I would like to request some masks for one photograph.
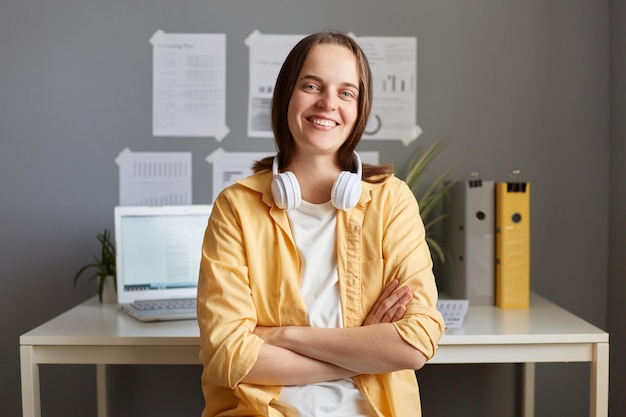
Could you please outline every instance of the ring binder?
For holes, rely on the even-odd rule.
[[[516,169],[512,174],[512,181],[497,183],[495,189],[496,211],[496,243],[495,263],[496,277],[496,306],[509,309],[529,307],[530,291],[530,183],[520,181],[520,172]]]
[[[449,205],[446,209],[447,216],[443,221],[442,229],[444,236],[444,242],[451,255],[451,259],[442,265],[439,284],[442,292],[455,299],[468,299],[472,305],[494,305],[495,277],[494,229],[495,225],[494,206],[494,181],[484,181],[479,178],[478,173],[472,172],[469,180],[456,182],[449,190]]]

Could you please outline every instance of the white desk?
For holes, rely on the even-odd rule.
[[[609,337],[607,333],[533,293],[529,310],[504,310],[489,306],[470,306],[462,328],[448,329],[442,338],[436,356],[428,363],[449,364],[486,363],[524,363],[524,390],[523,415],[527,417],[534,415],[534,364],[540,362],[591,362],[590,395],[590,417],[607,417],[608,410]],[[142,323],[118,311],[116,305],[101,305],[95,297],[19,337],[20,339],[23,417],[40,417],[39,364],[95,364],[97,368],[98,417],[108,416],[106,392],[106,364],[199,364],[199,332],[195,321]]]

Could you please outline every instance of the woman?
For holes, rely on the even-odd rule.
[[[370,68],[363,53],[354,40],[344,34],[327,32],[312,34],[298,43],[288,55],[278,76],[272,104],[272,123],[279,154],[255,163],[255,174],[224,190],[216,199],[205,235],[198,291],[198,316],[201,338],[202,384],[206,405],[202,416],[415,416],[421,413],[415,370],[420,369],[434,353],[445,324],[436,307],[437,292],[424,230],[415,198],[405,183],[393,176],[389,166],[362,166],[355,149],[363,133],[371,107],[372,85]]]

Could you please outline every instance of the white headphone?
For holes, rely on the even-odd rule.
[[[331,192],[331,202],[334,207],[345,211],[355,206],[360,198],[361,190],[362,166],[361,159],[355,150],[353,153],[357,163],[357,172],[342,171],[334,182]],[[281,209],[293,210],[299,207],[301,203],[301,192],[297,178],[293,172],[287,171],[278,173],[279,153],[273,158],[272,170],[274,177],[271,185],[271,189],[274,202]]]

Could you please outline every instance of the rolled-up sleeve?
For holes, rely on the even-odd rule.
[[[234,388],[250,370],[256,360],[263,341],[252,333],[257,323],[256,311],[252,300],[241,228],[226,197],[217,198],[205,232],[198,285],[197,308],[201,347],[200,360],[204,366],[203,381],[218,386]]]
[[[385,262],[385,275],[390,279],[397,278],[401,285],[407,285],[413,290],[413,298],[407,306],[407,310],[403,319],[394,323],[399,334],[405,341],[420,351],[429,359],[434,355],[439,341],[445,328],[443,317],[436,307],[438,293],[434,276],[432,270],[432,262],[430,252],[425,237],[425,229],[419,211],[418,204],[413,194],[404,182],[400,182],[392,197],[388,201],[388,206],[385,211],[390,213],[384,232],[383,247]]]

